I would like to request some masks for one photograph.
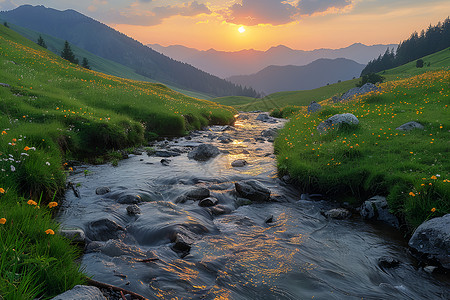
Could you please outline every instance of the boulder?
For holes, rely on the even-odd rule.
[[[270,120],[270,116],[266,113],[262,113],[258,115],[256,119],[256,120],[264,122],[266,122]]]
[[[248,164],[246,160],[240,159],[238,160],[236,160],[231,163],[231,166],[234,167],[243,167]]]
[[[413,121],[406,123],[396,128],[396,130],[406,131],[410,131],[414,129],[418,129],[423,130],[424,128],[425,127],[421,124],[417,122]]]
[[[241,197],[254,201],[267,201],[270,199],[270,195],[271,193],[269,189],[263,185],[258,181],[254,180],[244,180],[246,181],[236,182],[235,184],[235,188],[237,192]]]
[[[447,214],[442,217],[434,218],[425,222],[418,227],[409,241],[408,245],[424,258],[428,260],[437,261],[445,268],[450,269],[450,214]]]
[[[337,96],[333,96],[332,98],[332,102],[335,103],[340,102],[340,98]]]
[[[198,205],[202,207],[210,207],[214,206],[218,204],[218,199],[214,197],[210,197],[203,199],[199,201]]]
[[[345,219],[351,216],[351,212],[346,209],[342,208],[335,208],[337,209],[332,209],[325,212],[324,215],[325,217],[329,218],[338,219],[340,220]]]
[[[216,156],[220,154],[220,152],[218,148],[210,144],[202,144],[187,154],[189,159],[193,159],[199,161],[205,161]]]
[[[170,159],[161,159],[160,163],[164,166],[169,166],[171,161]]]
[[[85,234],[83,230],[79,228],[63,228],[59,230],[59,233],[60,235],[65,237],[73,242],[77,243],[81,243],[85,242]]]
[[[181,154],[177,152],[164,150],[156,150],[153,155],[157,157],[173,157],[180,156]]]
[[[142,202],[142,199],[140,195],[134,195],[127,194],[129,195],[124,195],[119,197],[117,200],[118,203],[123,204],[137,204]]]
[[[378,90],[378,89],[374,84],[370,83],[367,83],[361,87],[356,87],[351,89],[345,93],[340,97],[339,101],[343,101],[348,100],[356,96],[368,93],[374,91]]]
[[[370,220],[376,220],[384,222],[394,227],[399,228],[399,221],[394,215],[389,212],[388,204],[385,197],[379,196],[374,196],[363,203],[360,209],[360,213],[363,219]]]
[[[109,187],[98,187],[95,192],[98,195],[103,195],[109,193],[111,191]]]
[[[342,124],[356,125],[360,123],[359,122],[358,118],[354,115],[350,113],[346,113],[342,114],[337,114],[329,118],[321,123],[317,126],[317,130],[323,132],[330,129],[339,127]]]
[[[185,195],[188,198],[196,200],[200,200],[210,197],[210,191],[206,188],[201,187],[197,187],[187,192]]]
[[[92,286],[77,285],[72,289],[67,291],[51,299],[52,300],[105,300],[107,299],[102,293],[99,288]]]
[[[101,219],[96,221],[90,222],[86,227],[86,234],[88,238],[92,241],[106,241],[110,239],[117,239],[122,231],[126,231],[123,227],[117,224],[116,222],[109,219]]]
[[[309,106],[308,105],[307,112],[310,114],[318,111],[323,107],[320,104],[314,101],[312,101]]]
[[[180,252],[186,254],[190,252],[191,246],[194,242],[194,241],[193,237],[183,233],[176,233],[175,238],[173,242],[172,249],[176,252]]]
[[[278,133],[277,129],[271,128],[270,129],[266,129],[261,132],[261,135],[264,137],[268,138],[272,137],[272,138],[276,137],[277,133]]]
[[[141,214],[141,211],[139,207],[135,204],[129,206],[127,206],[126,210],[128,215],[132,216],[134,215]]]

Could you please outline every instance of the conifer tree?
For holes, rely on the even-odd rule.
[[[91,69],[87,58],[85,56],[82,61],[82,67],[86,68],[87,69]]]
[[[46,49],[47,49],[47,46],[44,40],[41,35],[40,35],[37,42],[38,45]]]
[[[8,28],[9,28],[9,26],[7,22],[4,22],[4,26]]]
[[[76,59],[74,54],[72,50],[71,49],[70,45],[67,40],[66,42],[65,40],[64,48],[62,52],[61,51],[61,56],[62,58],[67,60],[73,63],[78,64],[78,59]]]

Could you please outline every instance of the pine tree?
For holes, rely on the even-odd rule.
[[[85,56],[82,61],[82,67],[86,68],[87,69],[91,69],[87,58]]]
[[[73,63],[79,64],[78,63],[78,59],[76,59],[74,54],[71,49],[70,45],[67,40],[66,42],[65,40],[64,48],[62,52],[61,51],[61,56],[62,58],[67,60]]]
[[[7,22],[4,22],[4,26],[8,28],[9,28],[9,26]]]
[[[47,46],[44,40],[41,35],[40,35],[37,42],[38,45],[46,49],[47,49]]]

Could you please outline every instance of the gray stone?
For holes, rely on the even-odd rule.
[[[340,98],[337,96],[333,96],[332,98],[332,102],[335,103],[340,102]]]
[[[123,195],[117,199],[117,202],[121,204],[137,204],[142,202],[142,199],[140,195]]]
[[[111,191],[109,187],[98,187],[95,192],[98,195],[103,195],[109,193]]]
[[[176,233],[176,234],[175,238],[173,242],[172,249],[177,252],[187,253],[190,251],[191,247],[191,246],[194,242],[194,239],[191,237],[183,233]]]
[[[190,152],[188,154],[188,158],[193,159],[199,161],[205,161],[216,156],[220,154],[220,152],[218,148],[210,144],[202,144]]]
[[[258,115],[256,119],[256,120],[266,122],[270,120],[270,116],[266,113],[262,113]]]
[[[234,203],[237,208],[238,207],[247,205],[251,205],[252,203],[252,201],[251,200],[239,197],[234,200]]]
[[[339,127],[341,124],[358,125],[359,121],[357,117],[350,113],[345,113],[343,114],[338,114],[331,117],[321,123],[317,126],[317,130],[322,132],[326,131],[330,129]]]
[[[231,143],[233,140],[228,136],[221,136],[218,138],[218,142],[219,141],[222,143]]]
[[[425,127],[421,124],[417,122],[413,121],[406,123],[396,128],[396,130],[406,131],[410,131],[414,129],[418,129],[423,130],[424,128]]]
[[[181,154],[177,152],[171,151],[162,150],[158,150],[152,155],[159,157],[173,157],[180,156]]]
[[[319,111],[322,107],[320,104],[314,101],[312,101],[309,106],[308,105],[307,111],[309,114],[312,113]]]
[[[231,163],[231,166],[234,167],[245,167],[243,166],[247,165],[247,161],[242,159],[238,159],[240,160],[236,160]]]
[[[351,89],[345,93],[340,97],[339,101],[349,100],[354,97],[360,95],[368,93],[374,91],[378,90],[378,87],[371,83],[367,83],[361,87],[356,87]]]
[[[408,245],[413,249],[424,256],[426,259],[438,261],[444,268],[450,269],[450,214],[447,214],[442,217],[434,218],[425,222],[418,227],[409,241]]]
[[[340,220],[345,219],[351,216],[351,212],[346,209],[342,208],[335,208],[337,209],[332,209],[325,212],[324,215],[328,218],[338,219]]]
[[[72,289],[67,291],[51,299],[52,300],[105,300],[108,298],[105,298],[99,288],[92,286],[87,286],[77,285]]]
[[[109,219],[101,219],[96,221],[90,222],[86,227],[86,234],[88,238],[92,241],[106,241],[110,239],[117,239],[122,231],[126,231],[123,227],[117,224],[116,222]]]
[[[171,161],[170,159],[161,159],[160,163],[164,166],[169,166]]]
[[[379,196],[374,196],[363,203],[360,209],[360,213],[363,218],[367,220],[378,220],[386,223],[394,227],[399,228],[399,221],[394,215],[389,212],[388,204],[385,197]]]
[[[4,87],[8,88],[12,87],[8,84],[4,83],[0,83],[0,87]]]
[[[392,268],[396,267],[400,265],[400,261],[398,259],[388,256],[384,256],[378,259],[378,263],[379,267],[384,268]]]
[[[237,192],[241,197],[254,201],[267,201],[270,199],[270,195],[271,193],[269,189],[263,185],[258,181],[254,180],[244,180],[246,181],[236,182],[235,184],[235,188]]]
[[[85,234],[83,230],[79,228],[63,228],[59,230],[59,233],[60,235],[65,237],[73,242],[77,243],[81,243],[85,242],[85,238],[86,238]]]
[[[141,211],[139,207],[135,204],[131,205],[126,208],[127,214],[132,216],[134,215],[141,214]]]
[[[199,201],[198,205],[202,207],[210,207],[214,206],[218,204],[218,199],[214,197],[208,197]]]
[[[210,197],[210,191],[206,188],[202,187],[198,187],[188,191],[185,195],[186,197],[191,199],[200,200]]]
[[[271,129],[266,129],[261,132],[261,134],[262,136],[267,138],[271,137],[273,138],[277,136],[278,130],[273,128],[269,128]]]

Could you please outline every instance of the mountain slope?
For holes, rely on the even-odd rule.
[[[336,59],[319,59],[305,66],[270,66],[255,74],[249,75],[233,76],[228,79],[233,83],[250,86],[257,90],[262,91],[267,94],[284,91],[303,90],[308,90],[317,88],[332,83],[339,81],[348,80],[359,75],[364,66],[348,59],[340,58]]]
[[[295,65],[300,66],[308,64],[318,59],[323,58],[335,59],[336,58],[345,58],[350,59],[362,64],[366,64],[372,59],[377,57],[385,52],[387,48],[396,48],[398,45],[376,45],[368,46],[358,43],[356,43],[347,47],[339,49],[318,49],[310,51],[294,50],[283,45],[276,46],[271,48],[266,51],[248,50],[244,50],[233,52],[218,51],[213,49],[202,51],[178,45],[169,46],[165,47],[157,44],[152,44],[146,45],[153,49],[174,59],[188,63],[211,74],[224,78],[236,75],[247,75],[255,73],[271,65]]]
[[[60,11],[40,6],[23,5],[13,10],[0,13],[0,17],[8,22],[63,39],[98,56],[108,59],[132,68],[135,72],[151,79],[186,89],[203,92],[212,95],[245,95],[244,90],[228,82],[197,69],[187,64],[178,62],[159,53],[149,48],[119,32],[93,19],[72,10]]]

